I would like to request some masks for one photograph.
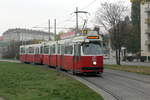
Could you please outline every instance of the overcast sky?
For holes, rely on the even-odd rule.
[[[28,28],[30,29],[35,26],[43,27],[47,26],[48,21],[46,20],[51,19],[51,24],[52,26],[54,22],[52,21],[56,18],[57,19],[57,23],[59,27],[73,27],[75,24],[75,15],[72,13],[74,12],[76,7],[78,6],[79,8],[79,10],[84,10],[89,12],[91,14],[89,15],[85,15],[81,14],[80,16],[80,20],[82,20],[82,18],[86,18],[86,17],[90,19],[89,23],[92,24],[92,21],[91,21],[94,17],[95,16],[94,14],[97,9],[100,5],[101,2],[108,1],[114,2],[119,0],[0,0],[0,35],[5,31],[10,28]],[[130,0],[125,0],[127,5],[130,5]],[[45,30],[43,29],[38,29],[41,30]]]

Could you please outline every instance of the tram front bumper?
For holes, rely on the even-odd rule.
[[[81,72],[103,72],[103,69],[105,68],[101,67],[82,67],[81,70]]]

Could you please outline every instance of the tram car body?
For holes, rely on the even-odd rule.
[[[42,42],[44,43],[29,45],[24,45],[20,46],[20,60],[21,62],[34,63],[43,64],[65,70],[70,71],[74,74],[79,73],[94,73],[98,74],[103,72],[103,46],[102,39],[98,36],[88,35],[90,36],[79,36],[74,38],[56,41]]]
[[[42,44],[34,44],[30,45],[24,45],[20,46],[20,61],[26,63],[31,63],[42,64],[43,60],[43,55],[41,54],[41,50]]]

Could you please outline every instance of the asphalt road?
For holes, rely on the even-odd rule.
[[[103,77],[99,77],[91,76],[87,77],[83,76],[82,78],[92,83],[101,89],[107,92],[113,96],[116,100],[150,100],[150,76],[146,75],[141,75],[134,73],[119,71],[112,70],[106,69],[105,70],[105,71],[102,76]]]
[[[144,62],[136,61],[130,62],[126,61],[125,63],[125,61],[121,61],[121,64],[124,65],[132,65],[145,66],[150,67],[150,62]],[[110,58],[112,59],[104,59],[104,64],[116,64],[115,58]],[[150,99],[149,98],[149,100],[150,100]]]

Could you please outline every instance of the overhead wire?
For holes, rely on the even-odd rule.
[[[74,17],[75,14],[69,14],[72,15],[68,18],[62,21],[57,23],[57,25],[59,25],[63,23],[64,24],[65,23],[67,24],[63,25],[63,27],[67,27],[65,26],[69,23],[67,22],[72,22],[74,20],[70,20]],[[98,0],[94,0],[87,5],[80,10],[83,10],[85,9],[88,8]],[[35,27],[39,27],[41,24],[37,25],[33,26]],[[85,20],[83,17],[79,16],[82,20]],[[47,23],[46,21],[44,24]],[[87,14],[85,15],[87,16]],[[90,17],[90,14],[89,15]],[[87,18],[87,19],[88,19],[89,18]],[[33,27],[32,26],[32,28],[33,28]],[[45,29],[46,29],[46,28],[45,27]]]
[[[94,0],[87,5],[80,10],[83,10],[89,7],[98,0]]]

